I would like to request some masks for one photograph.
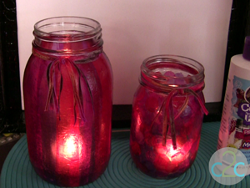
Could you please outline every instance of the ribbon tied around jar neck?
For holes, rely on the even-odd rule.
[[[78,106],[79,112],[81,118],[85,123],[85,118],[84,111],[82,94],[81,81],[80,77],[83,76],[84,79],[87,84],[89,92],[91,93],[88,83],[85,76],[81,72],[75,64],[76,63],[72,62],[69,58],[60,58],[62,59],[57,59],[51,62],[48,67],[47,72],[48,87],[49,87],[48,91],[48,95],[46,103],[45,110],[46,112],[50,107],[51,109],[55,108],[57,113],[59,114],[59,120],[60,118],[60,99],[63,83],[63,78],[61,70],[61,65],[63,64],[65,65],[72,84],[73,92],[74,115],[75,118],[74,123],[76,123],[77,117],[76,106]]]
[[[73,92],[74,117],[74,124],[76,124],[77,118],[77,106],[79,111],[79,115],[83,122],[86,122],[86,118],[84,112],[84,104],[82,82],[84,82],[85,88],[89,94],[91,99],[92,106],[94,106],[93,97],[88,81],[86,77],[82,71],[77,67],[77,64],[87,63],[94,60],[102,51],[102,48],[94,48],[87,52],[83,53],[79,56],[74,56],[74,60],[71,60],[71,56],[54,56],[46,54],[41,53],[33,49],[33,54],[38,57],[42,59],[51,61],[48,66],[47,71],[48,90],[48,94],[45,107],[45,111],[51,109],[55,109],[60,121],[60,100],[61,94],[63,87],[63,76],[61,70],[61,65],[65,65],[72,84]]]
[[[174,150],[177,149],[176,136],[175,125],[174,120],[178,118],[180,116],[187,106],[189,101],[189,95],[193,95],[196,99],[201,107],[202,110],[207,116],[208,112],[201,98],[196,92],[191,89],[185,88],[187,89],[173,89],[164,99],[162,104],[158,110],[157,114],[154,119],[151,125],[151,127],[153,126],[154,122],[158,117],[160,113],[164,110],[164,106],[165,108],[165,112],[163,120],[162,138],[162,142],[163,146],[166,146],[166,141],[169,128],[170,127],[171,134],[172,144]],[[174,116],[173,109],[173,97],[174,97],[179,94],[186,95],[186,98],[180,109],[178,113]]]

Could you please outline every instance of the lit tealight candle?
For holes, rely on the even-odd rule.
[[[60,154],[66,158],[72,158],[77,151],[82,149],[80,148],[83,146],[79,145],[79,144],[75,136],[71,135],[69,137],[65,139],[65,143],[60,147]]]
[[[183,149],[184,148],[180,147],[178,141],[177,143],[177,147],[178,145],[177,149],[173,149],[172,143],[171,142],[170,144],[171,140],[168,140],[166,144],[166,146],[161,145],[163,144],[158,144],[156,147],[157,154],[158,153],[164,158],[168,158],[170,162],[174,162],[172,163],[179,162],[183,162],[181,161],[185,160],[185,155],[183,154],[187,152],[186,151],[182,151]]]

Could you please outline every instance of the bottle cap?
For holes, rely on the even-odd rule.
[[[243,53],[243,58],[250,61],[250,36],[246,36],[245,41],[245,43]]]

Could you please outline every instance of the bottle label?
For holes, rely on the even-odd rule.
[[[232,79],[232,85],[230,77],[227,84],[229,92],[227,92],[224,103],[223,114],[222,118],[218,144],[218,149],[225,147],[231,147],[239,149],[246,157],[250,164],[250,81],[245,79],[240,78],[234,75]],[[232,87],[230,89],[230,84]]]

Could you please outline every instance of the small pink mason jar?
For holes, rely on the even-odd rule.
[[[96,21],[88,18],[76,17],[56,17],[43,20],[35,24],[33,33],[35,37],[33,44],[33,52],[27,64],[24,75],[23,87],[28,148],[30,160],[35,170],[41,177],[47,181],[60,186],[77,186],[87,184],[94,181],[103,173],[107,166],[110,157],[111,145],[111,122],[112,100],[112,76],[111,67],[108,59],[103,50],[103,43],[100,24]]]
[[[198,150],[203,116],[207,111],[204,105],[204,97],[202,91],[204,87],[204,67],[199,63],[191,59],[179,56],[169,55],[161,55],[151,57],[145,60],[141,66],[141,71],[140,84],[134,96],[132,118],[130,141],[130,150],[132,158],[138,168],[146,174],[156,178],[169,178],[176,177],[182,174],[191,166],[195,159]]]

